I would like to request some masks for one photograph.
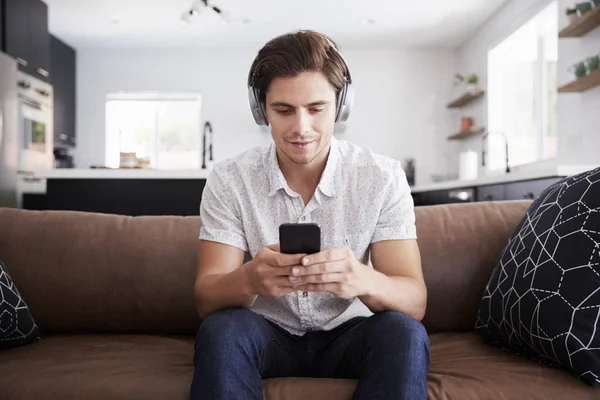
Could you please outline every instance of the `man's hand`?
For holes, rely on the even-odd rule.
[[[291,276],[287,279],[293,284],[293,290],[330,292],[340,298],[348,299],[353,297],[367,295],[371,292],[373,270],[357,260],[353,251],[347,247],[336,247],[306,256],[302,260],[302,266],[293,267]]]
[[[263,247],[257,253],[253,260],[247,266],[246,270],[250,284],[250,289],[253,295],[260,295],[264,297],[277,298],[297,290],[292,285],[288,278],[292,273],[292,268],[300,266],[301,259],[306,254],[296,254],[292,255],[280,253],[279,244]]]

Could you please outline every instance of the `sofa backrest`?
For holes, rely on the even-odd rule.
[[[520,222],[532,201],[521,201],[487,202],[432,206],[426,207],[416,207],[418,241],[422,259],[423,271],[428,291],[427,310],[423,322],[429,332],[473,330],[482,294],[496,263],[510,236]]]
[[[106,214],[65,211],[39,211],[0,209],[0,256],[32,313],[42,332],[81,333],[87,332],[154,333],[174,334],[195,332],[199,324],[193,297],[200,217],[156,216],[132,217]]]
[[[135,217],[67,211],[35,211],[0,208],[0,255],[43,333],[104,333],[194,334],[200,323],[194,303],[193,289],[196,270],[198,236],[201,223],[199,216],[151,216]],[[481,294],[502,249],[528,207],[529,201],[416,207],[417,229],[424,273],[428,289],[428,309],[423,322],[430,332],[472,329]]]

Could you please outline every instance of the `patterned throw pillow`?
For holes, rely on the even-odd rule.
[[[488,343],[567,370],[590,384],[600,383],[600,168],[565,179],[548,188],[533,202],[503,251],[486,287],[479,309],[475,328]]]
[[[14,284],[1,260],[0,262],[0,349],[6,349],[28,344],[40,339],[40,332],[29,311],[28,307]]]

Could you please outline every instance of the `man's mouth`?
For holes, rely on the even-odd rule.
[[[299,149],[303,149],[307,147],[312,143],[315,141],[293,141],[291,142],[290,142],[293,146]]]

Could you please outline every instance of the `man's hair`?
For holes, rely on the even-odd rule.
[[[336,91],[336,97],[346,82],[347,72],[345,62],[336,50],[338,47],[336,43],[324,34],[308,30],[302,30],[286,34],[276,37],[265,44],[258,53],[250,71],[254,74],[252,86],[259,90],[259,100],[263,105],[266,100],[266,93],[273,79],[281,77],[287,78],[296,76],[303,72],[321,72]],[[334,44],[335,48],[330,47]]]

